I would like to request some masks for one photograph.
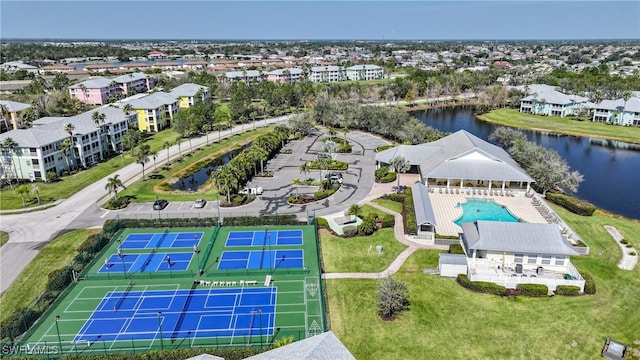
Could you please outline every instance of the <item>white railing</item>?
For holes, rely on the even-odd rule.
[[[535,277],[525,276],[527,277],[515,276],[511,277],[501,276],[477,275],[472,274],[469,272],[468,276],[471,281],[480,281],[491,282],[508,288],[515,289],[518,284],[542,284],[547,286],[551,290],[555,290],[560,285],[576,286],[580,287],[580,291],[583,292],[585,281],[581,279],[577,280],[553,279],[554,278]]]

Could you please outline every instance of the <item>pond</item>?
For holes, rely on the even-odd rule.
[[[547,148],[557,151],[568,163],[572,169],[578,171],[584,175],[584,179],[575,195],[592,203],[602,209],[631,218],[640,219],[640,146],[621,142],[583,137],[550,134],[542,132],[523,130],[529,140]],[[497,126],[476,119],[471,108],[441,108],[414,112],[413,114],[423,123],[445,132],[453,132],[463,129],[487,141],[489,136]]]
[[[204,167],[193,174],[180,179],[170,187],[172,190],[193,191],[197,191],[199,187],[205,184],[208,179],[209,181],[212,172],[216,170],[220,166],[227,163],[243,150],[251,144],[247,144],[240,149],[230,151],[220,157],[214,159]]]

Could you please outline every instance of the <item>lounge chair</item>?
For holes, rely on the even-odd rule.
[[[457,194],[459,194],[459,189],[456,189],[455,192]]]
[[[442,194],[442,188],[439,188],[439,193]]]

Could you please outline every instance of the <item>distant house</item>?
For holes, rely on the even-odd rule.
[[[119,67],[122,69],[127,69],[131,70],[138,71],[146,70],[151,68],[151,65],[146,63],[126,63],[128,64],[123,64]]]
[[[477,221],[462,223],[461,243],[466,255],[441,257],[439,264],[441,274],[447,276],[457,276],[448,269],[453,266],[460,271],[462,256],[466,264],[466,273],[471,281],[488,281],[510,288],[514,288],[521,283],[546,284],[550,290],[555,290],[558,285],[572,285],[584,290],[584,280],[570,261],[570,256],[578,255],[561,233],[556,224],[541,224],[513,222]]]
[[[0,113],[2,120],[2,124],[0,124],[2,132],[10,130],[14,130],[21,127],[20,120],[20,116],[22,112],[30,107],[29,104],[11,101],[4,100],[0,100]]]
[[[38,68],[34,66],[26,64],[21,61],[9,61],[11,62],[7,62],[0,65],[0,70],[5,72],[8,73],[14,73],[19,70],[23,70],[28,72],[31,73],[36,73],[38,72]]]
[[[155,50],[148,53],[147,57],[154,60],[165,59],[168,57],[166,53],[159,51]]]
[[[627,126],[640,126],[640,98],[636,97],[631,97],[626,101],[622,98],[615,100],[604,100],[598,104],[594,104],[593,122],[597,122]]]
[[[95,64],[84,66],[84,70],[90,71],[88,72],[98,73],[115,70],[116,68],[114,65],[106,63],[102,64]]]
[[[67,73],[75,70],[75,68],[71,66],[65,65],[49,65],[40,68],[39,71],[40,74],[51,73]]]
[[[178,99],[180,109],[181,108],[187,108],[192,106],[198,102],[209,98],[209,87],[203,86],[197,84],[187,83],[188,84],[183,84],[175,88],[168,93],[177,99]]]
[[[588,99],[577,95],[568,95],[558,91],[552,86],[541,84],[522,86],[516,88],[526,92],[526,96],[521,99],[520,112],[541,115],[564,117],[575,113],[578,108],[589,107]]]
[[[346,76],[348,80],[357,81],[382,79],[384,76],[384,72],[383,68],[377,65],[357,65],[346,68]]]
[[[347,77],[344,68],[340,66],[326,65],[328,66],[314,66],[310,68],[308,76],[309,81],[314,83],[329,82],[335,82],[347,80]]]
[[[222,76],[222,82],[242,81],[248,83],[256,81],[261,81],[263,77],[262,72],[255,70],[249,70],[245,71],[233,71],[225,72]]]
[[[158,132],[166,128],[170,127],[170,123],[177,112],[179,108],[179,101],[173,96],[164,92],[157,92],[143,96],[139,98],[126,101],[122,104],[129,104],[136,110],[139,130],[146,132]]]
[[[36,120],[31,128],[12,130],[0,135],[0,142],[10,138],[18,144],[12,152],[2,149],[2,163],[14,165],[0,167],[1,178],[50,181],[48,172],[54,172],[58,175],[71,168],[88,167],[106,159],[111,154],[120,152],[122,148],[122,135],[131,125],[135,125],[136,120],[135,113],[128,114],[119,108],[111,106],[106,106],[71,117],[47,117]],[[93,118],[94,111],[104,115],[104,120],[97,124]],[[67,139],[71,139],[71,149],[65,154],[62,144]],[[66,124],[71,124],[74,129],[71,135],[65,130]]]

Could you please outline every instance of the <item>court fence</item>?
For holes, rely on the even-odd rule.
[[[201,274],[205,271],[205,267],[213,247],[214,243],[215,240],[219,232],[220,228],[220,223],[218,222],[209,241],[209,242],[200,262],[199,267],[199,273]]]
[[[156,351],[163,351],[163,358],[172,358],[170,353],[165,353],[172,351],[185,351],[189,349],[211,349],[214,354],[214,350],[223,350],[227,352],[240,352],[240,356],[230,356],[224,358],[243,358],[260,353],[274,347],[275,342],[279,339],[291,337],[295,340],[301,340],[306,338],[306,331],[302,330],[296,331],[276,329],[271,334],[263,333],[261,337],[259,331],[251,335],[237,335],[232,338],[228,336],[217,336],[206,338],[207,342],[197,343],[199,339],[195,339],[189,336],[171,341],[169,331],[163,331],[166,337],[161,341],[156,341],[151,344],[147,341],[122,338],[115,344],[111,341],[105,340],[96,340],[92,342],[83,341],[73,342],[69,341],[59,342],[55,340],[42,342],[10,341],[0,343],[0,350],[3,357],[18,357],[56,359],[64,356],[72,358],[89,356],[87,355],[111,357],[115,353],[141,354]],[[192,356],[202,353],[199,351],[191,355]],[[217,353],[219,357],[225,353]],[[178,356],[173,358],[185,359]]]
[[[314,227],[314,239],[316,243],[316,247],[317,251],[316,255],[317,257],[319,269],[318,275],[319,279],[319,290],[321,295],[320,300],[321,299],[323,323],[323,331],[327,331],[331,328],[328,315],[329,313],[328,300],[326,290],[326,280],[322,278],[322,274],[324,271],[324,267],[321,249],[321,244],[319,240],[319,230],[315,215],[314,217],[309,216],[310,221]]]

